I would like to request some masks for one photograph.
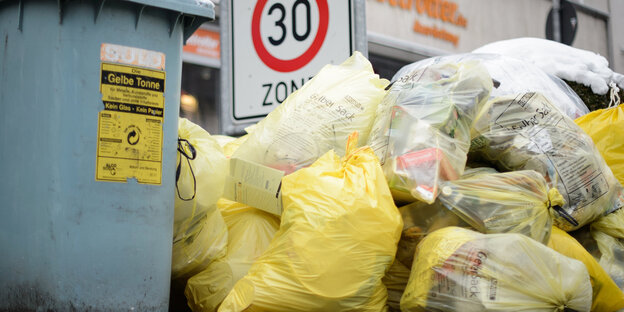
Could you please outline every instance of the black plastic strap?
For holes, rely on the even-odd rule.
[[[196,180],[190,160],[194,160],[197,155],[196,150],[192,144],[185,139],[178,138],[178,145],[177,149],[181,156],[176,169],[176,186],[177,194],[180,199],[184,201],[189,201],[194,199],[196,195]],[[193,193],[192,197],[188,198],[183,198],[180,193],[178,183],[181,172],[182,156],[187,159],[186,160],[193,178]],[[185,148],[185,144],[188,150]]]
[[[579,224],[575,219],[564,210],[561,206],[557,205],[552,207],[557,213],[567,221],[574,226],[578,226]]]
[[[495,79],[492,79],[493,84],[494,88],[498,88],[501,84],[501,82]]]

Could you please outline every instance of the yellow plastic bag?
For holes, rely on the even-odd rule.
[[[218,311],[381,311],[385,305],[387,293],[381,279],[393,261],[402,226],[402,220],[392,198],[377,158],[369,147],[352,150],[355,142],[351,141],[347,156],[341,160],[334,151],[329,151],[308,168],[304,168],[284,177],[282,183],[284,210],[279,230],[267,250],[252,266],[247,275],[236,284]]]
[[[523,170],[514,172],[498,173],[478,173],[463,177],[458,180],[443,183],[439,200],[447,207],[478,231],[484,233],[520,233],[545,244],[548,242],[552,225],[552,219],[549,209],[553,206],[562,206],[564,202],[562,197],[556,189],[549,190],[546,181],[538,172],[531,170]]]
[[[580,261],[584,263],[590,276],[592,286],[593,296],[591,311],[605,311],[603,312],[615,311],[624,308],[624,294],[613,281],[605,271],[593,257],[592,255],[587,252],[581,244],[563,230],[553,227],[551,237],[548,246],[558,252],[566,256]]]
[[[621,186],[594,145],[590,137],[568,117],[563,114],[560,110],[541,94],[529,92],[510,96],[499,97],[488,101],[475,120],[472,129],[471,156],[481,157],[495,165],[500,171],[534,170],[543,175],[551,188],[556,188],[564,198],[566,204],[553,212],[554,224],[564,230],[569,231],[577,229],[601,216],[617,209],[620,205],[617,199]]]
[[[598,246],[599,252],[599,263],[611,277],[621,290],[624,290],[624,209],[620,209],[612,213],[597,220],[591,224],[591,234]]]
[[[395,198],[403,202],[412,202],[417,199],[432,204],[439,193],[439,182],[457,179],[463,173],[470,144],[470,126],[479,109],[486,101],[492,87],[492,81],[486,69],[477,60],[457,63],[441,63],[415,69],[395,81],[379,106],[368,144],[374,149],[381,162],[391,190]]]
[[[196,312],[216,311],[218,307],[237,281],[246,275],[253,262],[266,250],[279,227],[279,219],[273,215],[252,207],[222,198],[217,204],[227,225],[228,231],[228,239],[227,256],[223,259],[215,261],[209,265],[207,269],[195,275],[188,280],[185,291],[189,306]]]
[[[624,136],[624,103],[612,108],[596,110],[588,114],[575,119],[575,123],[581,127],[592,139],[598,150],[603,157],[615,176],[621,184],[624,184],[624,140],[622,139]]]
[[[356,52],[341,65],[325,65],[314,78],[292,94],[280,105],[250,131],[247,139],[231,157],[238,158],[271,167],[289,173],[311,164],[320,156],[332,149],[339,155],[345,155],[345,147],[348,135],[354,131],[359,132],[361,142],[365,143],[375,116],[376,109],[386,92],[384,88],[390,83],[374,73],[371,63],[360,53]]]
[[[409,280],[401,301],[401,311],[545,311],[590,311],[592,291],[589,275],[583,263],[564,256],[528,237],[520,234],[484,234],[456,227],[447,227],[429,234],[418,246]]]
[[[231,157],[234,153],[240,146],[241,144],[247,140],[248,136],[249,135],[245,135],[238,138],[223,145],[224,153],[226,157]]]
[[[241,144],[246,140],[248,136],[246,135],[237,138],[223,135],[213,135],[213,137],[217,139],[218,144],[223,148],[224,155],[228,158],[232,156],[232,155]]]
[[[222,148],[223,148],[228,144],[236,140],[236,138],[234,137],[229,136],[225,135],[212,135],[212,139],[213,137]]]
[[[172,277],[177,278],[181,277],[186,278],[204,269],[211,262],[225,256],[227,241],[227,229],[224,221],[216,205],[223,192],[226,174],[228,169],[227,160],[221,148],[216,140],[212,138],[208,132],[184,118],[180,118],[178,132],[178,148],[174,210],[174,229],[172,259]]]

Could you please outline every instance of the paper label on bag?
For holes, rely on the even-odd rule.
[[[230,158],[230,172],[226,179],[226,184],[224,196],[225,198],[251,206],[276,215],[281,216],[282,210],[281,185],[281,180],[284,175],[283,171],[275,169],[259,164],[236,158]]]

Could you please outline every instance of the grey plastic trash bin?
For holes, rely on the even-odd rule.
[[[209,1],[187,0],[146,0],[142,1],[98,0],[80,1],[76,0],[36,1],[0,0],[0,126],[0,311],[135,311],[167,310],[170,277],[177,129],[180,96],[181,54],[183,42],[202,23],[214,17],[214,5]]]

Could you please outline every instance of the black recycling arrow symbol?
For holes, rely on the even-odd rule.
[[[135,145],[137,144],[139,140],[139,136],[137,132],[133,129],[132,131],[128,133],[127,140],[130,145]]]

